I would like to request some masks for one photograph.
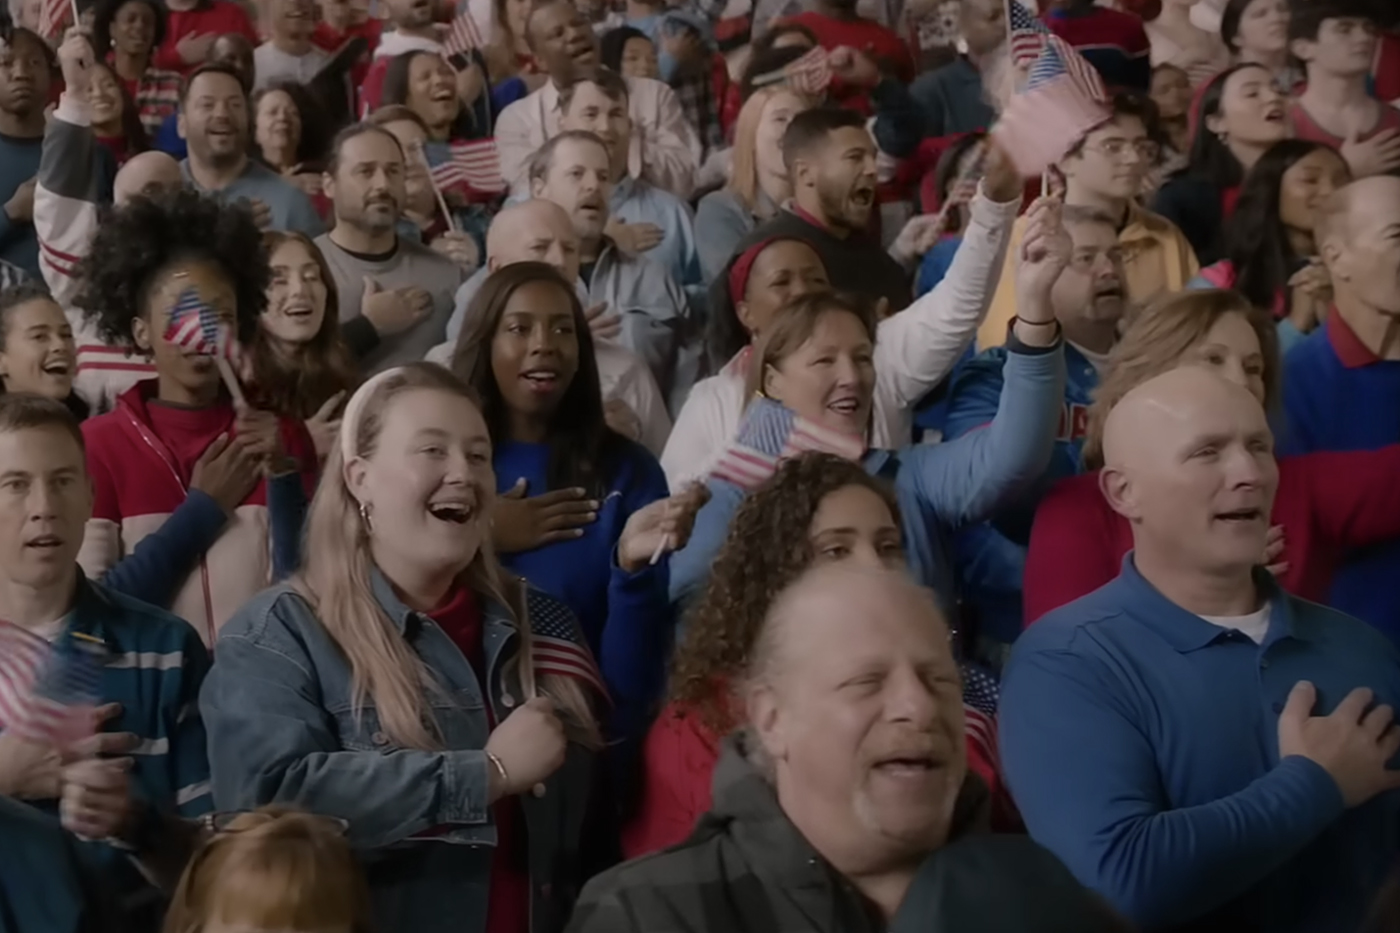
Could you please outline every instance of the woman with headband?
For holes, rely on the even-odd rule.
[[[580,884],[582,832],[601,740],[594,707],[602,701],[600,676],[572,614],[563,605],[502,570],[490,546],[495,484],[488,427],[469,389],[440,366],[416,364],[381,372],[351,398],[309,515],[303,571],[288,585],[272,588],[247,604],[225,627],[199,704],[210,738],[212,788],[220,811],[282,803],[343,820],[368,877],[377,930],[561,930]]]

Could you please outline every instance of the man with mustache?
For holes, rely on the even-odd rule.
[[[0,259],[17,266],[33,277],[39,276],[39,251],[33,224],[34,193],[45,125],[44,109],[48,102],[51,80],[52,54],[39,36],[24,28],[15,28],[7,42],[0,41]]]
[[[987,788],[967,773],[960,674],[951,652],[949,631],[932,595],[900,572],[837,563],[816,566],[785,590],[769,611],[739,692],[749,726],[725,740],[714,774],[713,807],[686,842],[599,875],[583,889],[569,933],[724,933],[737,930],[832,933],[949,930],[971,933],[1065,929],[1093,933],[1124,929],[1102,904],[1082,890],[1057,861],[1024,837],[992,836],[987,831]]]
[[[496,120],[495,137],[508,180],[519,193],[527,185],[526,170],[532,154],[560,130],[560,90],[572,82],[575,69],[595,67],[599,62],[598,38],[572,0],[545,0],[534,7],[528,19],[527,39],[537,62],[550,79],[542,87],[504,109]],[[634,130],[628,165],[633,177],[643,178],[685,200],[693,193],[702,147],[674,92],[662,82],[645,78],[628,78],[628,111]]]
[[[177,127],[180,135],[188,143],[188,156],[180,166],[188,184],[225,202],[244,202],[252,209],[259,227],[298,232],[313,238],[325,229],[306,194],[275,172],[249,157],[249,108],[247,88],[241,75],[226,65],[212,63],[197,67],[184,84]]]
[[[464,279],[460,265],[420,243],[400,238],[396,230],[406,200],[405,155],[396,138],[382,127],[363,123],[348,127],[336,137],[324,181],[325,194],[334,202],[335,228],[315,240],[332,272],[339,298],[339,314],[344,335],[360,359],[361,370],[366,376],[408,362],[422,360],[430,349],[443,341],[455,294]]]
[[[1000,750],[1007,781],[1033,839],[1050,849],[1084,883],[1146,929],[1299,931],[1355,930],[1400,849],[1400,772],[1392,769],[1400,741],[1391,704],[1400,701],[1400,652],[1360,620],[1285,593],[1260,563],[1279,477],[1269,425],[1257,398],[1204,366],[1184,365],[1139,385],[1111,410],[1105,428],[1101,490],[1111,507],[1131,521],[1134,545],[1117,580],[1041,618],[1018,638],[1005,671],[999,710]]]
[[[262,89],[277,81],[288,81],[307,85],[330,59],[330,55],[314,44],[311,37],[315,27],[316,7],[313,0],[269,0],[267,7],[267,20],[270,27],[268,40],[258,47],[254,54],[254,90]]]

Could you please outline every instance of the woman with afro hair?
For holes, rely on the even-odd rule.
[[[84,284],[75,301],[105,341],[151,359],[158,377],[138,383],[119,397],[114,410],[83,423],[95,503],[78,561],[94,580],[157,532],[183,537],[182,563],[153,566],[147,591],[162,589],[166,598],[150,600],[189,621],[210,644],[219,626],[246,600],[271,583],[287,555],[294,554],[302,510],[315,482],[316,456],[303,423],[235,403],[223,385],[214,358],[185,349],[166,338],[172,312],[179,302],[207,308],[244,343],[251,340],[266,304],[270,272],[263,240],[248,208],[218,203],[186,188],[132,200],[106,216],[78,273]]]

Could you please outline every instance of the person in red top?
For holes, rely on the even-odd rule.
[[[888,486],[867,474],[861,465],[831,455],[811,454],[784,463],[773,478],[747,498],[735,515],[728,537],[714,562],[708,586],[684,620],[682,640],[674,660],[669,701],[648,734],[643,751],[643,778],[638,809],[622,831],[624,856],[632,858],[679,843],[689,835],[698,817],[711,808],[711,780],[723,736],[744,723],[729,688],[746,667],[774,598],[814,564],[842,562],[874,568],[905,568],[897,502]],[[1004,825],[1017,822],[998,775],[990,717],[968,710],[967,765],[993,790],[994,811]]]
[[[1295,9],[1290,22],[1291,52],[1306,65],[1307,81],[1305,89],[1289,110],[1295,137],[1329,145],[1341,151],[1356,178],[1388,173],[1400,174],[1400,111],[1371,96],[1368,85],[1378,46],[1378,31],[1366,0],[1314,0]]]
[[[1156,375],[1184,365],[1205,365],[1246,386],[1267,407],[1276,400],[1279,362],[1274,326],[1269,316],[1232,291],[1202,290],[1174,294],[1145,309],[1123,336],[1091,410],[1083,457],[1091,472],[1062,481],[1041,501],[1031,535],[1023,586],[1024,619],[1030,625],[1050,611],[1085,596],[1116,578],[1133,543],[1130,522],[1112,509],[1098,487],[1103,426],[1109,411],[1127,392]],[[1260,555],[1287,591],[1312,601],[1325,602],[1334,572],[1351,550],[1400,537],[1400,444],[1373,451],[1311,454],[1281,458],[1268,553]]]
[[[829,51],[844,47],[863,52],[870,56],[883,73],[892,74],[905,84],[911,83],[916,75],[910,46],[890,29],[857,13],[858,0],[812,0],[807,11],[782,21],[784,25],[804,26],[815,36],[819,45]],[[833,79],[828,93],[832,101],[868,115],[872,112],[869,100],[869,87],[845,82],[838,76]]]
[[[231,0],[166,0],[167,19],[164,37],[156,49],[152,64],[157,68],[175,71],[185,75],[210,59],[214,42],[220,35],[231,33],[243,36],[254,46],[260,44],[260,38],[244,8]]]
[[[383,28],[383,21],[368,15],[367,9],[346,0],[320,0],[321,19],[316,25],[312,34],[312,42],[321,49],[333,53],[353,38],[363,38],[367,44],[365,53],[352,67],[350,73],[353,88],[358,91],[366,79],[374,53],[379,44]]]
[[[1373,72],[1374,92],[1379,99],[1394,104],[1400,103],[1400,27],[1394,26],[1381,35]]]

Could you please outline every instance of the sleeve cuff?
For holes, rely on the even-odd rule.
[[[987,194],[983,183],[979,181],[976,195],[970,203],[970,222],[990,226],[1013,223],[1018,215],[1024,198],[1020,193],[1010,201],[1002,202],[992,200]]]
[[[1063,344],[1063,333],[1056,322],[1056,336],[1054,342],[1047,346],[1031,346],[1021,341],[1015,334],[1015,319],[1008,328],[1008,335],[1004,346],[1007,352],[1028,356],[1048,355],[1054,353],[1059,352]]]
[[[439,823],[481,824],[488,820],[489,808],[486,804],[489,792],[489,770],[491,766],[484,750],[445,752],[442,797],[439,808]]]
[[[86,127],[90,125],[90,111],[85,101],[80,101],[72,94],[64,92],[54,113],[55,118],[72,125]]]

